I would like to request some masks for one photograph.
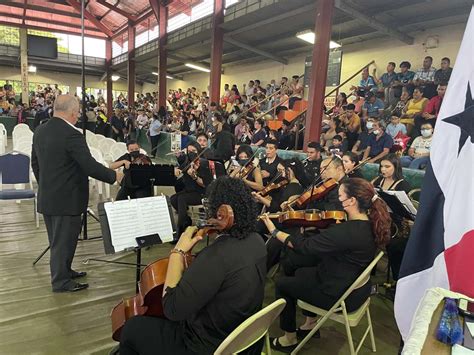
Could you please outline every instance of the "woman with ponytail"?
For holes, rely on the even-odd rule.
[[[379,198],[373,186],[368,182],[360,178],[352,178],[341,183],[338,193],[339,199],[347,215],[347,221],[340,224],[335,224],[317,234],[303,236],[296,234],[288,234],[278,230],[269,218],[264,218],[264,222],[272,236],[297,253],[304,255],[313,256],[321,261],[314,267],[305,267],[297,269],[294,275],[282,277],[276,281],[276,298],[284,298],[287,303],[280,317],[280,326],[285,332],[284,336],[272,340],[271,345],[277,350],[284,352],[291,352],[296,346],[299,339],[304,337],[316,324],[316,318],[307,317],[306,322],[297,329],[296,324],[296,301],[300,299],[323,309],[329,309],[342,295],[370,263],[375,256],[377,248],[384,248],[390,238],[390,229],[391,221],[387,206],[384,201]],[[346,305],[348,312],[352,312],[361,306],[370,295],[371,285],[368,281],[364,286],[354,290],[346,300]]]

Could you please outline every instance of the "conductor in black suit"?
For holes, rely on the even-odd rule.
[[[123,177],[122,173],[106,168],[95,160],[91,155],[84,136],[80,130],[74,126],[77,122],[79,113],[79,104],[77,99],[70,95],[61,95],[56,98],[54,109],[54,116],[46,124],[38,126],[33,137],[32,160],[32,168],[38,183],[38,212],[43,214],[47,230],[51,254],[50,261],[51,279],[53,292],[73,292],[87,288],[88,284],[77,283],[74,279],[85,276],[86,272],[77,272],[71,269],[72,260],[74,256],[81,227],[81,214],[87,211],[89,195],[88,182],[88,176],[112,184],[116,181],[120,182]]]

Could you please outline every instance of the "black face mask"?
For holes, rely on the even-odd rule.
[[[130,152],[130,155],[132,159],[135,159],[139,157],[140,153],[139,151],[134,151]]]
[[[198,154],[195,152],[188,152],[187,155],[188,159],[191,161],[195,160],[197,158]]]
[[[240,166],[242,166],[246,165],[249,161],[249,159],[238,159],[238,162]]]

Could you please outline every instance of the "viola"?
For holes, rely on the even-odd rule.
[[[339,223],[346,220],[346,215],[344,211],[322,211],[311,209],[309,210],[286,211],[267,215],[271,218],[278,218],[279,223],[288,226],[315,227],[322,229],[327,228],[330,224]],[[259,216],[260,220],[263,216]]]
[[[118,304],[113,309],[111,313],[112,327],[112,338],[117,341],[120,341],[121,331],[126,321],[133,316],[142,315],[158,317],[164,317],[162,301],[163,288],[165,284],[169,258],[162,258],[146,266],[141,273],[139,284],[139,293],[132,297],[125,298]],[[227,205],[222,205],[217,209],[216,218],[210,218],[203,227],[198,229],[194,235],[202,237],[218,232],[229,230],[234,225],[234,215],[231,206]],[[186,265],[190,264],[194,257],[189,251],[186,256]]]

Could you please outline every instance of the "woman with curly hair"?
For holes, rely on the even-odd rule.
[[[266,251],[262,238],[254,232],[257,214],[255,203],[253,203],[249,189],[243,181],[221,176],[208,187],[209,215],[215,217],[219,207],[224,204],[232,206],[234,214],[234,223],[232,227],[218,236],[214,243],[204,248],[186,270],[184,256],[202,238],[194,237],[197,227],[188,227],[181,236],[175,249],[171,250],[163,294],[163,308],[166,319],[142,316],[134,317],[128,320],[122,331],[120,347],[120,355],[137,354],[212,354],[224,339],[247,318],[261,309],[264,294]],[[259,342],[250,348],[247,354],[260,354],[263,343]]]
[[[280,326],[285,332],[284,336],[272,340],[271,346],[282,352],[291,352],[296,346],[299,338],[304,337],[316,324],[316,318],[307,317],[306,321],[300,328],[296,329],[296,301],[299,299],[326,310],[330,309],[334,304],[357,278],[373,259],[377,248],[383,248],[388,242],[390,238],[390,218],[387,206],[378,196],[370,183],[360,178],[352,178],[341,183],[338,193],[339,199],[348,217],[348,221],[340,224],[335,224],[317,234],[302,236],[298,234],[288,234],[277,230],[269,218],[263,219],[272,236],[294,251],[303,255],[313,256],[321,260],[316,267],[305,267],[297,269],[294,275],[280,278],[276,283],[276,298],[284,298],[287,303],[280,317]],[[365,285],[353,291],[346,301],[347,311],[352,312],[360,307],[370,295],[371,285],[369,281]]]

